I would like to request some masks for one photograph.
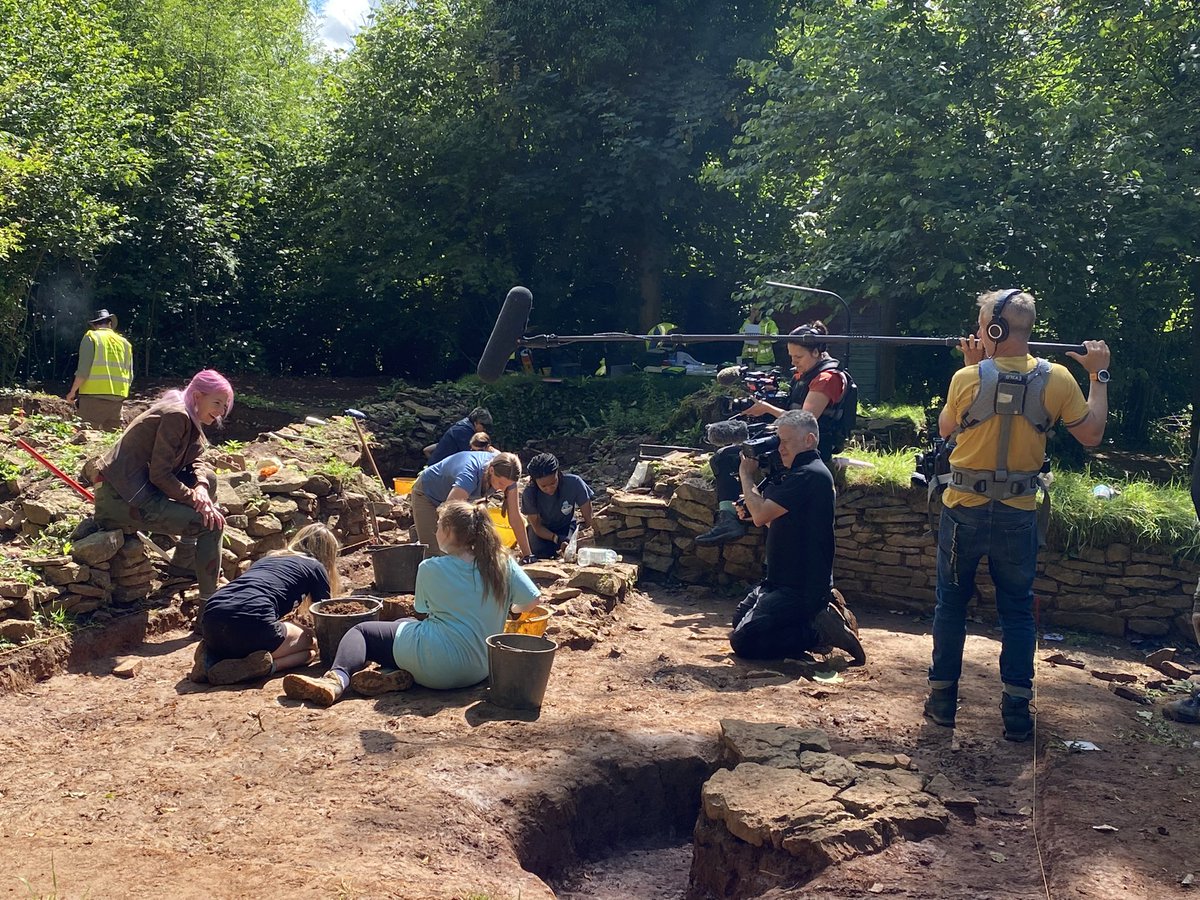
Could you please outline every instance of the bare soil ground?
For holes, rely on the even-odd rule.
[[[68,672],[1,697],[0,720],[0,896],[110,897],[481,898],[683,898],[690,861],[689,837],[702,782],[714,766],[721,718],[824,727],[839,747],[907,753],[925,773],[941,772],[981,801],[973,817],[953,819],[948,834],[850,861],[803,885],[782,884],[765,896],[780,898],[1161,898],[1187,895],[1181,879],[1200,868],[1200,728],[1164,722],[1159,712],[1116,697],[1090,669],[1147,673],[1138,653],[1126,646],[1049,644],[1038,658],[1064,650],[1088,664],[1085,670],[1039,662],[1036,742],[1005,743],[999,728],[996,636],[984,627],[968,639],[960,726],[953,731],[926,724],[920,715],[930,643],[926,622],[858,609],[870,660],[865,669],[841,669],[834,683],[813,678],[827,663],[743,663],[732,658],[724,634],[735,597],[646,585],[617,608],[590,650],[559,649],[541,713],[503,710],[486,701],[486,685],[447,693],[422,689],[371,699],[350,697],[325,711],[284,698],[278,677],[236,689],[197,686],[185,681],[196,637],[183,627],[153,636],[133,650],[143,669],[129,681],[112,676],[113,656],[74,660]],[[370,570],[361,557],[346,558],[344,576],[365,588]],[[1099,752],[1068,753],[1061,739],[1094,740]]]

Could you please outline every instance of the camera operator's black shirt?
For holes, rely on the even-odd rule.
[[[764,497],[785,508],[787,513],[773,520],[768,526],[766,578],[771,585],[797,588],[807,595],[828,594],[833,584],[832,574],[834,551],[834,507],[835,495],[832,475],[815,450],[799,454],[778,482],[766,485],[762,490]]]

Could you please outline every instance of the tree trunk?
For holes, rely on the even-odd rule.
[[[663,320],[663,256],[660,237],[652,226],[648,225],[644,228],[641,242],[635,250],[635,255],[640,299],[639,320],[638,325],[644,335],[652,328]]]
[[[890,401],[896,397],[896,347],[889,345],[878,347],[878,393],[880,401]],[[896,303],[894,297],[886,296],[879,300],[881,335],[896,335]]]

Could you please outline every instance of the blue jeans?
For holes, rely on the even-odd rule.
[[[1036,638],[1033,611],[1034,597],[1032,587],[1036,572],[1038,545],[1036,511],[1016,509],[995,500],[981,507],[949,507],[942,511],[938,538],[936,606],[933,625],[933,653],[929,676],[930,682],[956,682],[961,675],[967,606],[975,590],[975,575],[981,558],[986,555],[996,592],[997,612],[1002,631],[1002,646],[999,665],[1002,683],[1015,689],[1007,693],[1028,697],[1032,687],[1034,654]]]

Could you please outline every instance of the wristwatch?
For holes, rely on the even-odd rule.
[[[1102,369],[1098,371],[1090,374],[1090,380],[1096,382],[1107,384],[1111,381],[1111,375],[1108,369]]]

